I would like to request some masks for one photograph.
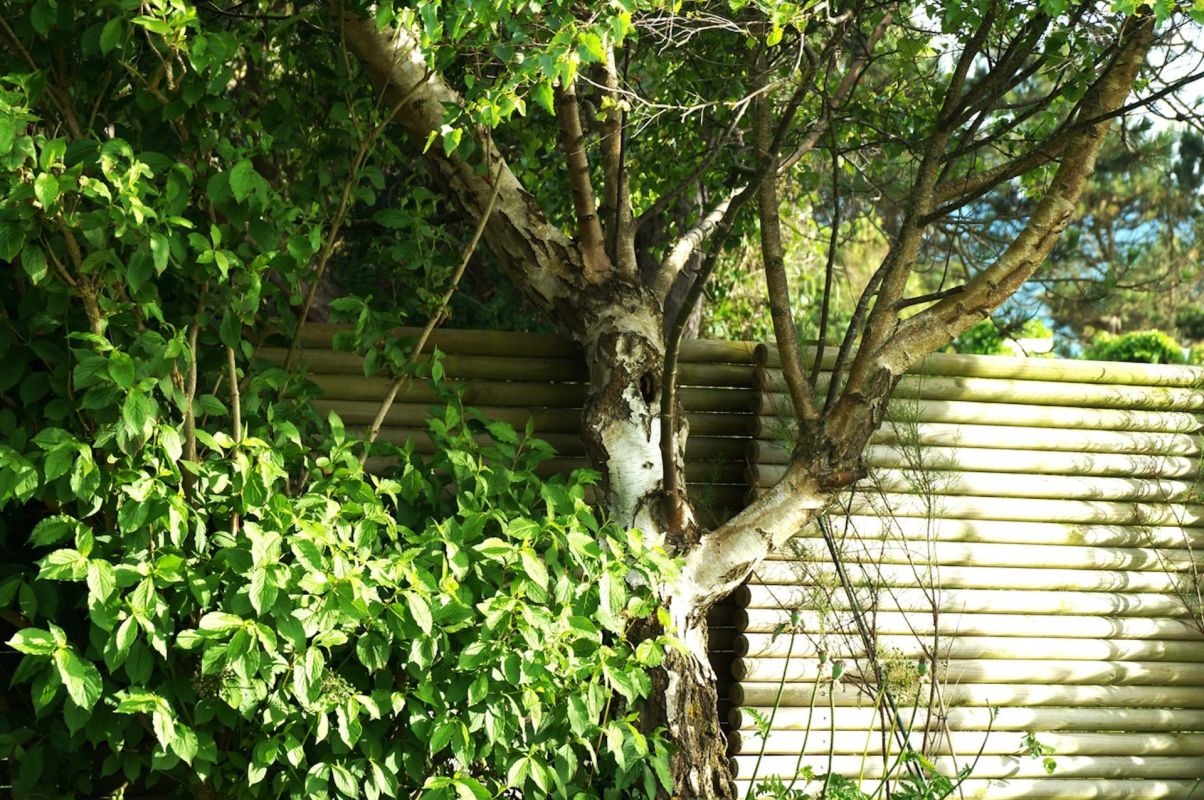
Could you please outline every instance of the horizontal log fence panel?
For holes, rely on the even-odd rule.
[[[897,410],[905,416],[907,403],[921,400],[962,401],[985,403],[1009,403],[1051,406],[1135,410],[1197,411],[1200,407],[1203,395],[1197,390],[1178,388],[1136,386],[1115,384],[1101,385],[1085,383],[1034,382],[986,378],[960,378],[908,374],[900,378],[893,397]],[[757,409],[763,413],[778,413],[791,407],[782,373],[762,374],[762,383],[766,390]],[[817,392],[826,392],[828,381],[827,374],[821,374],[817,381]]]
[[[1149,387],[1162,386],[1204,390],[1201,371],[1198,367],[1118,362],[1049,359],[936,353],[926,357],[911,371],[916,374],[1009,379],[1019,381],[1077,382],[1095,384],[1130,384]],[[755,349],[755,363],[776,370],[782,366],[776,345],[762,344]],[[820,365],[830,369],[835,362],[836,348],[828,347]],[[804,348],[804,361],[810,365],[814,362],[815,347]]]
[[[942,683],[1022,683],[1027,684],[1050,683],[1099,686],[1123,685],[1128,686],[1204,686],[1204,663],[1182,662],[1132,662],[1045,660],[948,659],[941,654],[936,660],[936,674]],[[820,667],[818,660],[798,658],[740,658],[733,664],[733,674],[738,680],[753,682],[813,682],[827,673],[827,666]],[[869,668],[854,664],[846,668],[846,674],[869,684],[874,680],[872,672],[866,672]]]
[[[1079,637],[1093,639],[1119,638],[1123,639],[1146,638],[1204,642],[1204,635],[1187,620],[1168,617],[1148,618],[1072,615],[1053,616],[1013,614],[941,614],[939,629],[933,626],[931,616],[884,611],[875,613],[873,621],[879,634],[932,636],[934,631],[946,636],[1052,637],[1059,638]],[[745,632],[770,633],[798,624],[804,631],[814,634],[845,635],[856,630],[853,613],[847,612],[820,613],[812,611],[801,612],[775,609],[742,609],[735,612]]]
[[[1184,780],[1198,778],[1204,765],[1204,757],[1193,756],[1056,756],[1056,774],[1058,778],[1102,778],[1123,779],[1144,778]],[[974,760],[973,775],[978,778],[1038,779],[1049,777],[1040,757],[984,755]],[[830,770],[834,773],[849,776],[880,777],[888,769],[893,770],[895,759],[863,758],[859,755],[834,756],[830,759],[823,755],[803,757],[801,766],[811,768],[818,775]],[[738,755],[734,759],[736,778],[751,778],[756,769],[761,776],[788,773],[799,768],[799,760],[794,756],[765,755],[759,763],[756,755]],[[938,771],[946,775],[953,775],[973,757],[973,752],[956,757],[941,756],[933,759]]]
[[[855,515],[879,515],[888,513],[896,517],[935,517],[941,519],[986,519],[1020,521],[1049,521],[1091,524],[1138,526],[1155,525],[1204,526],[1204,504],[1168,504],[1156,502],[1139,503],[1103,500],[1071,500],[943,495],[936,497],[924,497],[914,493],[878,494],[870,483],[849,501],[844,498],[837,500],[842,508]]]
[[[734,597],[744,626],[734,645],[730,749],[740,774],[793,778],[800,767],[864,778],[869,791],[900,744],[883,729],[897,724],[883,709],[880,682],[889,691],[913,742],[948,777],[971,764],[966,797],[1188,797],[1190,779],[1204,777],[1204,520],[1199,468],[1203,372],[1197,369],[934,355],[900,382],[886,420],[863,455],[869,475],[834,505],[825,531],[807,529],[761,565]],[[773,348],[759,348],[761,397],[747,480],[758,493],[776,484],[790,463],[794,425]],[[1028,733],[1055,752],[1053,774],[1021,745]],[[831,564],[831,547],[841,556],[842,573]]]
[[[872,468],[892,468],[915,472],[925,470],[1087,476],[1122,476],[1128,478],[1194,478],[1198,468],[1198,457],[1155,455],[1136,453],[1067,452],[1033,449],[995,449],[974,447],[924,446],[873,444],[864,453],[866,464]],[[778,476],[790,458],[790,450],[775,443],[754,442],[750,450],[750,461],[756,464],[762,477]],[[997,435],[997,441],[1015,442],[1011,436]]]
[[[930,713],[925,709],[908,709],[907,723],[915,730],[948,728],[953,731],[999,731],[1154,732],[1173,730],[1204,733],[1204,710],[1112,707],[1093,706],[1065,708],[951,708]],[[851,707],[827,708],[826,701],[817,696],[816,708],[800,707],[745,706],[733,708],[728,716],[732,729],[756,735],[760,720],[772,720],[772,731],[811,731],[813,735],[823,731],[854,730],[862,732],[892,729],[895,724],[889,714],[884,716],[871,704],[861,708]]]
[[[926,540],[898,538],[882,539],[854,534],[840,538],[838,551],[850,559],[869,559],[876,563],[914,565],[922,578],[924,564],[933,567],[951,565],[1043,568],[1053,565],[1097,569],[1151,570],[1162,572],[1192,570],[1194,551],[1186,549],[1150,548],[1114,548],[1097,546],[1051,545],[946,541],[936,537]],[[801,537],[791,541],[791,551],[775,553],[758,569],[769,569],[774,562],[780,561],[797,565],[805,563],[798,558],[822,559],[827,550],[821,538]],[[875,566],[853,564],[850,569],[872,577]],[[800,572],[800,578],[808,573]]]
[[[950,400],[895,400],[889,404],[885,426],[893,425],[906,432],[912,425],[925,423],[972,424],[1011,427],[1043,427],[1062,430],[1073,429],[1142,432],[1169,434],[1200,434],[1203,420],[1199,412],[1094,408],[1030,405],[1001,402],[973,402]],[[767,409],[759,413],[758,438],[775,439],[794,428],[789,403],[775,399],[772,403],[758,400],[754,407]]]
[[[855,589],[854,593],[860,608],[866,611],[900,611],[931,614],[934,607],[941,613],[971,613],[1112,615],[1121,616],[1174,616],[1182,612],[1182,601],[1172,593],[1120,593],[1077,591],[1023,591],[996,589],[970,590],[952,590],[937,584],[938,577],[932,576],[933,586],[919,588],[877,587]],[[772,587],[753,585],[741,587],[736,594],[736,603],[742,607],[767,609],[812,607],[818,591],[830,591],[829,584],[822,586]],[[850,608],[849,602],[842,592],[833,592],[828,600],[832,608],[838,610]]]
[[[1181,686],[1099,686],[1028,684],[958,684],[943,686],[941,693],[944,702],[951,706],[992,708],[999,705],[1020,706],[1119,706],[1137,708],[1204,708],[1204,692],[1197,687]],[[781,688],[781,706],[810,706],[813,693],[818,695],[817,703],[841,706],[875,706],[872,687],[843,686],[828,695],[827,684],[821,684],[819,693],[813,691],[814,684],[799,682],[782,684],[778,681],[757,682],[745,681],[733,686],[733,703],[739,705],[772,705]]]
[[[1065,569],[1050,567],[1038,568],[971,566],[933,566],[925,562],[902,564],[878,563],[868,566],[854,565],[849,567],[856,582],[879,587],[905,587],[916,586],[944,590],[969,589],[1048,590],[1130,592],[1165,592],[1173,588],[1172,580],[1164,569],[1141,572],[1132,570]],[[808,580],[808,575],[818,570],[831,574],[831,570],[809,564],[805,569],[798,562],[765,561],[755,569],[752,582],[763,587],[795,586]]]
[[[949,496],[1012,497],[1045,499],[1172,502],[1195,502],[1201,488],[1189,480],[1100,477],[1093,475],[1036,475],[951,470],[945,464],[931,468],[909,469],[874,469],[863,487],[871,499],[875,493],[923,494],[937,496],[939,503]],[[785,465],[762,465],[750,469],[750,483],[760,488],[769,488],[776,484],[785,473]]]
[[[1141,756],[1204,756],[1204,733],[1082,733],[1044,732],[1039,738],[1040,744],[1050,748],[1058,756],[1085,755]],[[797,754],[805,743],[810,751],[827,752],[830,746],[835,754],[860,756],[866,749],[867,731],[819,731],[776,730],[764,739],[753,731],[733,731],[733,745],[738,752],[750,754],[782,755]],[[935,727],[926,731],[923,725],[917,725],[908,739],[917,750],[927,747],[936,755],[973,756],[979,752],[988,755],[1009,755],[1028,758],[1023,745],[1023,736],[1014,731],[947,731]]]
[[[1073,637],[1061,638],[943,635],[939,638],[881,634],[875,637],[876,646],[897,658],[914,659],[935,657],[941,661],[952,659],[979,659],[1020,660],[1035,659],[1099,661],[1109,663],[1135,661],[1151,662],[1162,661],[1189,662],[1199,656],[1201,645],[1195,641],[1152,641],[1144,639],[1097,639]],[[805,632],[776,634],[741,633],[730,645],[736,657],[813,659],[822,651],[830,659],[861,659],[867,651],[859,637],[836,637]]]
[[[1038,521],[1022,521],[979,519],[934,519],[919,517],[849,515],[840,517],[839,524],[832,525],[836,538],[892,538],[923,542],[928,540],[997,543],[1070,545],[1088,547],[1186,547],[1187,543],[1204,544],[1204,528],[1175,525],[1119,524],[1087,524]]]

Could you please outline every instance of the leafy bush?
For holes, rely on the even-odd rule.
[[[429,462],[403,448],[401,468],[387,478],[366,477],[337,416],[330,419],[329,446],[306,460],[315,478],[296,491],[288,491],[289,463],[267,440],[200,433],[210,452],[204,462],[181,469],[179,433],[132,393],[97,437],[117,446],[108,451],[51,426],[26,438],[6,412],[8,441],[28,439],[24,452],[6,446],[0,505],[31,521],[30,541],[40,558],[3,580],[0,599],[17,605],[24,626],[7,643],[23,654],[13,681],[31,687],[26,698],[10,697],[0,744],[11,763],[16,795],[75,796],[111,791],[124,783],[195,797],[202,786],[233,797],[402,797],[424,787],[423,797],[490,797],[509,785],[531,796],[612,796],[625,786],[651,795],[667,758],[665,742],[636,731],[630,707],[650,690],[645,669],[661,661],[665,640],[628,643],[627,625],[657,612],[649,587],[674,566],[639,536],[600,522],[582,499],[587,473],[544,483],[531,470],[551,449],[501,423],[480,423],[452,403],[429,426],[440,450]],[[481,447],[472,436],[484,424],[494,441]],[[119,371],[113,351],[106,358],[109,375]]]
[[[1173,363],[1178,364],[1185,363],[1183,348],[1170,335],[1158,330],[1143,331],[1126,333],[1118,336],[1105,333],[1098,334],[1083,352],[1083,358],[1091,360],[1133,362],[1160,364]]]
[[[646,670],[660,660],[667,640],[627,641],[628,626],[657,612],[650,587],[672,566],[661,552],[596,517],[582,501],[587,475],[544,483],[532,470],[551,451],[528,436],[469,416],[453,401],[432,424],[430,459],[403,447],[391,475],[366,476],[339,419],[323,422],[312,409],[313,388],[295,373],[255,359],[271,328],[293,331],[335,252],[374,261],[407,287],[405,311],[425,316],[461,249],[424,222],[426,206],[409,194],[389,200],[384,188],[411,171],[412,156],[371,131],[384,121],[378,95],[330,45],[295,18],[277,23],[179,4],[26,2],[6,19],[23,50],[0,53],[0,262],[10,262],[0,300],[0,638],[0,782],[17,797],[83,797],[113,793],[182,797],[484,797],[512,790],[529,796],[648,794],[665,768],[665,741],[634,729],[632,707],[650,690]],[[70,88],[49,86],[50,71],[69,53]],[[402,220],[418,229],[399,241],[379,233]]]
[[[1178,331],[1186,340],[1194,342],[1204,340],[1204,308],[1198,305],[1186,306],[1178,312],[1175,318],[1175,324]]]
[[[984,355],[1007,355],[1012,352],[1004,345],[1004,337],[992,320],[986,319],[976,324],[954,340],[953,347],[957,353]]]

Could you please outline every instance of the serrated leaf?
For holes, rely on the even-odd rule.
[[[59,646],[50,632],[34,628],[27,628],[18,632],[6,642],[9,646],[22,653],[29,655],[50,655],[56,652]]]
[[[34,184],[35,196],[44,209],[50,209],[58,198],[59,194],[59,184],[54,175],[46,172],[42,172],[36,178]]]
[[[234,166],[229,175],[229,185],[234,196],[240,203],[249,197],[255,186],[257,174],[251,162],[244,159]]]
[[[406,593],[407,606],[413,619],[424,633],[430,634],[433,628],[433,620],[429,606],[425,599],[420,594],[411,591]]]
[[[81,708],[92,708],[100,697],[102,686],[100,673],[92,663],[81,659],[71,648],[63,648],[56,651],[54,655],[60,678],[73,702]]]

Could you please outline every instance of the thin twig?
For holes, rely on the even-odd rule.
[[[349,209],[353,191],[363,163],[375,142],[381,134],[429,77],[429,73],[397,101],[383,120],[366,137],[352,160],[336,212],[331,222],[331,226],[312,273],[311,281],[291,340],[284,364],[286,370],[292,369],[297,355],[302,331],[315,299],[322,278],[338,241],[338,236]]]
[[[434,329],[442,318],[451,299],[454,294],[471,258],[483,235],[488,221],[492,213],[501,186],[500,169],[494,179],[494,190],[469,243],[445,293],[424,327],[406,363],[392,383],[373,421],[364,445],[360,460],[361,466],[365,463],[372,446],[378,437],[386,417],[397,395],[410,377],[410,367],[422,353]]]

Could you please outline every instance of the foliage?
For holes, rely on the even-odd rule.
[[[960,353],[984,355],[1005,355],[1011,353],[1004,344],[1004,337],[992,320],[988,319],[979,322],[956,339],[953,343],[954,350]]]
[[[1182,346],[1165,332],[1154,330],[1124,333],[1118,336],[1102,333],[1097,335],[1083,353],[1084,358],[1091,360],[1134,362],[1158,364],[1177,364],[1186,363]]]
[[[347,245],[410,288],[397,304],[397,313],[423,313],[458,256],[454,235],[426,220],[436,205],[412,187],[391,196],[384,181],[410,178],[395,142],[374,134],[387,112],[333,44],[294,14],[247,17],[180,2],[62,2],[25,3],[3,23],[23,45],[0,53],[0,260],[12,262],[0,303],[0,532],[0,672],[6,686],[0,718],[0,768],[16,797],[138,796],[438,797],[647,795],[666,782],[667,745],[661,733],[637,731],[632,721],[668,639],[628,642],[628,627],[657,613],[652,589],[673,574],[674,563],[649,543],[602,520],[582,502],[589,475],[545,482],[533,470],[551,451],[526,433],[480,419],[451,399],[430,423],[435,455],[377,445],[399,465],[379,478],[362,472],[355,434],[313,412],[314,386],[259,355],[268,344],[285,344],[335,252]],[[394,371],[407,357],[395,339],[375,366]],[[388,243],[384,232],[405,230],[405,246]]]
[[[649,587],[673,565],[639,536],[600,523],[583,501],[583,476],[543,483],[531,470],[551,449],[501,423],[481,423],[452,403],[429,425],[440,452],[427,462],[406,447],[393,477],[367,478],[337,417],[331,416],[326,446],[305,458],[314,480],[288,493],[289,460],[264,440],[201,432],[210,450],[203,462],[180,469],[177,425],[146,413],[115,414],[100,436],[128,447],[99,448],[53,426],[41,429],[21,452],[8,449],[3,506],[53,505],[28,534],[38,561],[7,576],[0,591],[29,621],[7,643],[23,655],[13,681],[32,687],[27,700],[12,699],[3,738],[17,793],[95,794],[124,780],[147,787],[167,783],[192,797],[201,784],[242,797],[405,796],[422,787],[425,797],[492,796],[506,786],[550,796],[603,795],[606,783],[652,794],[667,755],[664,743],[633,728],[632,705],[649,691],[646,669],[661,661],[665,639],[628,644],[627,625],[656,611]],[[472,436],[484,427],[494,442],[482,448]],[[645,589],[628,590],[633,569]],[[52,757],[73,756],[51,768]]]
[[[1175,316],[1175,325],[1181,336],[1186,340],[1192,342],[1198,342],[1204,339],[1204,307],[1197,305],[1183,307]]]

